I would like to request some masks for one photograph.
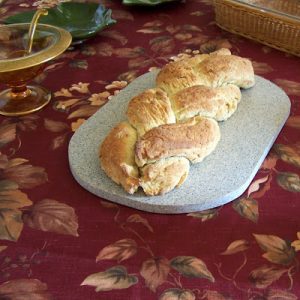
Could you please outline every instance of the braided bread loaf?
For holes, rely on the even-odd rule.
[[[156,87],[145,91],[130,100],[126,114],[129,121],[118,123],[106,137],[100,146],[99,152],[101,167],[112,180],[123,187],[128,193],[133,194],[141,186],[146,195],[154,195],[163,194],[182,184],[188,176],[190,163],[199,163],[215,149],[220,139],[220,129],[217,121],[225,121],[234,113],[241,98],[240,88],[251,88],[254,84],[254,72],[251,62],[247,59],[232,55],[228,49],[222,49],[209,54],[203,54],[169,63],[161,69],[156,79]]]

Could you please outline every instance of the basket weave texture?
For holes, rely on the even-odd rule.
[[[231,0],[214,0],[215,7],[216,21],[217,25],[226,30],[260,42],[269,46],[295,55],[300,56],[300,18],[296,19],[300,16],[300,3],[296,0],[278,0],[274,1],[266,0],[254,0],[244,1],[243,3]]]

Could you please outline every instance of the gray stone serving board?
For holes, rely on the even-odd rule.
[[[80,185],[95,195],[114,202],[141,210],[157,213],[167,213],[174,214],[205,210],[225,204],[239,197],[248,187],[279,133],[289,115],[290,109],[290,101],[287,95],[280,88],[269,81],[256,75],[256,84],[253,88],[242,91],[242,99],[235,114],[228,120],[220,123],[221,139],[213,153],[202,162],[191,166],[189,176],[182,186],[162,196],[147,197],[141,190],[133,195],[128,194],[110,179],[106,175],[99,166],[98,151],[99,146],[111,129],[118,123],[126,119],[125,113],[130,99],[144,90],[155,86],[155,78],[158,72],[149,72],[136,79],[83,124],[73,136],[69,144],[69,161],[72,174]]]

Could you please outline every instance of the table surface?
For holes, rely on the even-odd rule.
[[[191,0],[183,2],[176,2],[154,8],[144,7],[125,7],[118,1],[104,1],[105,6],[111,8],[117,23],[83,44],[65,53],[51,63],[35,81],[54,92],[52,102],[40,112],[17,118],[0,117],[0,267],[0,299],[99,299],[221,300],[226,299],[298,299],[300,292],[299,250],[300,246],[300,106],[300,59],[223,31],[215,25],[212,0]],[[112,203],[99,198],[80,187],[73,178],[68,165],[68,142],[78,127],[131,81],[151,69],[163,66],[175,56],[210,52],[223,47],[230,48],[233,53],[251,59],[257,74],[270,80],[284,89],[291,99],[291,114],[270,152],[247,190],[241,197],[221,207],[200,212],[176,215],[151,214]],[[55,4],[55,0],[41,1],[9,0],[0,6],[0,20],[18,11],[25,11],[38,5]]]

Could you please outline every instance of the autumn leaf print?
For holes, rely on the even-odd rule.
[[[15,140],[16,136],[16,124],[3,124],[1,125],[0,126],[0,148],[9,143]]]
[[[283,274],[287,272],[287,270],[285,269],[281,269],[274,267],[266,266],[264,265],[254,270],[250,273],[249,278],[250,282],[255,285],[256,288],[263,289],[267,287],[280,278]]]
[[[154,38],[149,41],[150,46],[152,51],[156,53],[163,54],[167,54],[171,53],[174,49],[175,47],[175,43],[172,37],[170,36],[161,36]]]
[[[300,179],[299,175],[294,173],[288,172],[281,172],[277,174],[277,183],[284,189],[291,192],[300,192]]]
[[[255,223],[257,222],[259,214],[258,210],[258,206],[257,201],[251,198],[247,198],[243,197],[234,201],[232,206],[241,216],[246,218],[250,220]]]
[[[195,300],[196,298],[194,294],[191,290],[185,290],[176,288],[173,288],[166,290],[160,295],[159,300]]]
[[[119,207],[118,205],[112,202],[101,200],[100,202],[103,207],[108,208],[114,209],[118,209]]]
[[[286,265],[290,264],[293,260],[295,255],[295,252],[289,243],[278,237],[274,235],[253,234],[255,238],[261,249],[265,251],[265,252],[262,256],[269,261],[273,263],[279,264]]]
[[[32,203],[25,193],[21,192],[18,188],[33,188],[47,181],[47,175],[43,168],[35,167],[31,165],[27,164],[28,160],[21,158],[16,158],[9,160],[7,156],[0,153],[0,169],[1,173],[0,180],[0,239],[4,239],[13,241],[17,241],[23,228],[23,224],[21,208],[32,205]]]
[[[125,48],[117,48],[113,50],[113,55],[114,53],[117,57],[124,58],[135,58],[139,57],[145,53],[145,49],[141,47],[127,48],[123,47]]]
[[[275,79],[274,82],[282,88],[287,94],[291,95],[300,96],[300,83],[298,82],[282,79]]]
[[[73,96],[71,92],[67,89],[65,88],[61,88],[61,90],[55,92],[54,95],[56,97],[62,96],[65,97],[71,97]]]
[[[210,53],[218,50],[222,48],[232,49],[232,46],[229,40],[225,39],[216,39],[214,40],[209,40],[208,42],[201,44],[200,49],[201,53]]]
[[[171,261],[171,267],[186,277],[193,278],[204,278],[209,280],[213,283],[215,279],[209,270],[207,269],[206,265],[201,259],[191,256],[180,256],[173,258]]]
[[[292,145],[275,144],[273,147],[273,148],[278,156],[284,161],[293,165],[300,168],[300,142],[297,143]]]
[[[298,239],[294,241],[293,241],[291,245],[292,245],[293,248],[294,246],[295,251],[299,251],[300,249],[300,232],[297,232],[297,237]]]
[[[76,84],[72,84],[72,85],[69,89],[69,91],[76,91],[82,94],[86,94],[90,92],[89,89],[89,87],[90,83],[84,83],[80,82]]]
[[[126,37],[119,32],[114,30],[104,30],[106,31],[102,31],[98,34],[101,36],[107,37],[117,41],[123,46],[127,44],[128,40]]]
[[[22,213],[19,209],[26,206],[30,206],[32,203],[29,199],[26,194],[18,190],[18,185],[14,182],[6,180],[1,180],[0,183],[0,239],[10,240],[13,241],[17,241],[20,235],[23,228]]]
[[[148,288],[153,292],[155,292],[158,286],[159,286],[165,282],[168,276],[170,270],[170,266],[169,262],[166,258],[162,257],[159,257],[155,258],[151,258],[143,262],[142,267],[140,272],[142,276],[145,280],[145,282]]]
[[[171,24],[166,27],[166,31],[167,31],[171,34],[173,34],[179,31],[179,30],[182,28],[178,25]]]
[[[74,132],[87,120],[80,118],[78,119],[74,122],[71,123],[71,127],[73,133]]]
[[[271,182],[273,178],[273,176],[271,172],[269,172],[271,173],[267,176],[261,179],[259,179],[253,182],[248,189],[248,194],[250,195],[251,192],[251,198],[253,198],[258,199],[264,196],[266,192],[270,190],[271,186]],[[267,161],[264,167],[275,168],[271,165],[274,163],[274,161]],[[267,167],[268,162],[270,165],[268,166]]]
[[[7,157],[7,156],[0,153],[0,159],[1,163],[0,165],[1,175],[0,179],[8,180],[17,183],[19,188],[33,188],[40,185],[44,183],[48,180],[47,175],[44,169],[40,167],[36,167],[29,164],[27,164],[27,160],[17,158],[10,160]]]
[[[8,246],[0,246],[0,253],[5,250]]]
[[[55,150],[63,146],[65,142],[66,142],[68,137],[68,133],[63,133],[63,134],[56,136],[51,142],[50,148],[51,150]]]
[[[296,300],[299,298],[296,295],[288,291],[284,291],[279,289],[269,289],[266,296],[266,300],[275,300],[279,299],[286,300]]]
[[[156,27],[146,27],[148,28],[144,28],[137,30],[137,32],[147,34],[155,34],[162,33],[164,30],[162,28]]]
[[[206,297],[203,299],[210,300],[229,300],[232,298],[229,298],[216,291],[210,290],[206,290],[203,296],[204,297]]]
[[[300,116],[290,116],[287,121],[286,124],[288,126],[298,129],[300,129]]]
[[[253,193],[258,191],[260,187],[260,185],[261,185],[267,181],[269,177],[270,176],[265,176],[265,177],[255,180],[252,182],[248,189],[247,196],[249,199],[249,196]]]
[[[222,255],[230,255],[243,251],[247,250],[249,247],[249,242],[245,240],[237,240],[231,243],[230,244],[225,251],[220,254]]]
[[[92,274],[85,278],[81,285],[81,286],[85,285],[92,286],[96,287],[95,292],[103,291],[108,291],[116,289],[125,289],[130,287],[138,282],[138,278],[133,275],[128,275],[127,270],[124,266],[115,266],[106,270],[107,271]]]
[[[22,215],[21,211],[16,209],[8,209],[10,210],[5,209],[1,209],[0,212],[0,239],[3,239],[13,241],[17,241],[20,235],[23,228]]]
[[[278,157],[278,156],[272,153],[270,153],[265,159],[260,168],[260,169],[267,170],[273,170],[275,167],[277,163]]]
[[[127,219],[127,222],[132,223],[140,223],[144,225],[150,232],[153,232],[153,228],[150,225],[147,219],[146,219],[142,217],[138,214],[132,214],[134,215],[130,215]]]
[[[215,218],[218,214],[218,209],[210,209],[206,210],[198,212],[193,212],[186,215],[195,218],[201,219],[202,222],[204,222],[211,219]]]
[[[48,291],[47,284],[44,283],[37,279],[17,279],[15,280],[8,281],[0,285],[0,299],[11,300],[49,300],[54,299]]]
[[[261,62],[252,61],[252,63],[254,70],[255,74],[263,75],[264,74],[269,73],[273,71],[273,68],[269,65],[267,63]]]
[[[114,9],[113,8],[112,17],[113,19],[122,20],[127,20],[134,21],[134,17],[133,16],[130,12],[122,10]]]
[[[66,204],[50,199],[44,199],[34,204],[29,210],[24,213],[23,219],[25,224],[34,229],[51,232],[75,236],[78,237],[78,219],[74,209]]]
[[[69,129],[70,127],[66,123],[58,121],[56,121],[45,118],[44,121],[44,126],[47,130],[51,132],[58,133]]]
[[[108,259],[116,260],[120,262],[129,258],[136,254],[137,250],[137,245],[135,241],[131,239],[123,239],[118,241],[103,248],[99,253],[96,258],[96,262],[97,262],[101,260],[110,260]]]
[[[89,117],[93,115],[97,110],[98,112],[99,107],[98,106],[88,105],[82,105],[80,108],[72,112],[68,117],[68,119],[76,118]]]

